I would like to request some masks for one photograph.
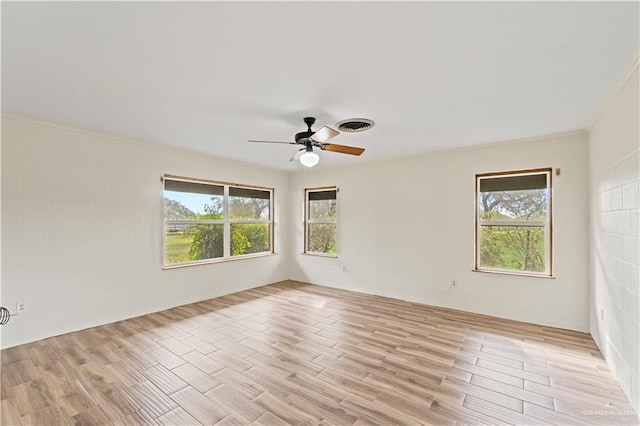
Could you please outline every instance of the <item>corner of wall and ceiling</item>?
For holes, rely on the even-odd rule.
[[[585,129],[587,133],[591,132],[592,128],[597,122],[609,106],[618,93],[640,64],[640,52],[636,52],[625,68],[616,84],[612,88],[598,111],[588,123]]]

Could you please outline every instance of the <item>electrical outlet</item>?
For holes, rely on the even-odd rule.
[[[16,311],[19,315],[19,313],[23,313],[25,310],[25,304],[23,303],[17,303],[16,307]]]
[[[604,319],[604,309],[600,309],[600,314],[602,315],[600,315],[602,322]]]
[[[453,280],[452,283],[452,287],[457,287],[458,285],[457,281],[455,280]]]

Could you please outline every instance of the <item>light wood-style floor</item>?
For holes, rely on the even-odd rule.
[[[3,425],[128,424],[206,425],[257,424],[267,425],[304,424],[367,425],[426,424],[448,425],[465,424],[635,424],[639,421],[589,335],[316,286],[285,282],[7,349],[2,351],[1,409]]]

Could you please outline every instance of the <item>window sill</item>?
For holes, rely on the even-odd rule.
[[[534,278],[551,279],[555,279],[555,276],[551,275],[544,275],[531,273],[519,272],[501,271],[495,270],[473,269],[472,268],[472,272],[491,274],[504,275],[525,277]]]
[[[226,258],[210,259],[196,262],[184,263],[172,265],[163,265],[162,270],[169,270],[190,267],[223,263],[241,260],[249,259],[272,256],[279,254],[277,253],[269,252],[267,253],[261,253],[230,257],[231,258]]]
[[[334,254],[317,253],[311,252],[303,252],[302,255],[309,256],[319,257],[332,258],[338,258],[338,256]]]

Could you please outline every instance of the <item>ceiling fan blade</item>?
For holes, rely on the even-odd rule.
[[[313,142],[323,143],[336,136],[340,134],[338,131],[326,126],[324,126],[319,130],[309,137]]]
[[[300,150],[296,151],[289,161],[291,162],[298,161],[300,157],[306,150],[306,148],[301,148]]]
[[[274,141],[256,140],[248,140],[248,142],[257,143],[266,143],[283,144],[297,144],[294,142]]]
[[[335,144],[331,144],[327,143],[328,144],[323,144],[319,147],[323,150],[341,153],[359,156],[366,150],[363,148],[347,146]]]

